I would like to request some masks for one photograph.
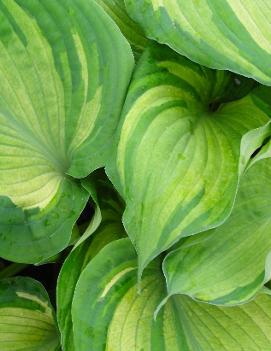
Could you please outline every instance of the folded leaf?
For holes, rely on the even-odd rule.
[[[159,262],[155,261],[145,270],[141,284],[141,294],[137,290],[137,264],[136,255],[128,239],[123,239],[109,244],[89,263],[81,275],[77,285],[72,308],[72,312],[74,323],[75,346],[77,351],[103,351],[107,350],[130,351],[167,351],[190,351],[213,350],[218,351],[247,350],[256,351],[269,349],[271,341],[271,296],[261,295],[253,302],[238,307],[224,308],[196,302],[185,296],[179,296],[171,298],[160,311],[155,322],[153,316],[158,304],[164,296],[165,292],[163,283],[164,279],[159,269]]]
[[[53,309],[49,301],[49,297],[41,284],[30,278],[18,277],[16,278],[4,279],[0,281],[0,340],[1,350],[6,351],[59,351],[60,349],[58,333]]]
[[[121,217],[124,211],[123,207],[124,205],[122,200],[118,194],[115,190],[105,174],[104,170],[99,169],[91,174],[90,176],[82,180],[81,183],[85,189],[89,192],[94,205],[94,214],[91,219],[89,223],[85,229],[83,234],[76,243],[74,249],[78,246],[94,233],[100,225],[106,222],[107,224],[111,223],[117,224],[117,228],[121,228],[121,231],[123,231],[123,227],[121,223]]]
[[[73,327],[71,313],[71,307],[77,282],[82,272],[90,260],[107,244],[124,236],[125,234],[121,221],[122,212],[122,205],[117,195],[105,180],[104,177],[98,179],[98,174],[96,173],[97,206],[99,206],[99,211],[101,218],[101,222],[98,228],[94,233],[94,235],[73,250],[66,259],[61,269],[57,285],[57,317],[62,339],[62,345],[65,351],[75,351],[73,339]]]
[[[146,39],[142,30],[128,15],[125,7],[124,0],[95,0],[107,13],[116,23],[119,27],[123,34],[127,39],[130,43],[135,54],[140,54],[146,46],[148,42],[147,37]]]
[[[239,158],[243,168],[257,147],[254,141],[255,149],[244,147],[240,153],[242,139],[245,135],[246,143],[250,143],[250,136],[246,136],[246,132],[263,125],[269,120],[268,116],[255,101],[253,93],[239,100],[219,105],[223,95],[231,81],[231,74],[223,71],[214,71],[200,66],[164,47],[153,46],[147,49],[140,60],[129,89],[117,138],[117,144],[115,156],[107,167],[107,171],[113,183],[126,201],[126,210],[124,214],[124,224],[139,256],[139,274],[149,262],[163,251],[169,248],[181,238],[218,226],[225,220],[231,211],[238,183]]]
[[[132,53],[129,45],[115,24],[94,1],[74,0],[43,0],[39,1],[9,0],[0,3],[0,195],[0,256],[10,260],[33,263],[46,259],[63,249],[69,242],[73,225],[84,207],[88,198],[88,194],[78,181],[70,177],[85,177],[96,168],[103,166],[111,150],[112,136],[115,130],[133,65]]]
[[[271,34],[271,24],[270,20],[271,10],[269,0],[248,0],[244,1],[238,0],[222,0],[218,1],[204,0],[165,0],[161,1],[155,0],[125,0],[128,12],[144,29],[147,36],[160,42],[167,44],[179,53],[186,56],[192,60],[208,67],[232,71],[253,78],[266,85],[271,85],[271,68],[269,61],[271,50],[270,40]]]
[[[164,270],[167,280],[168,294],[186,294],[194,298],[217,304],[232,304],[241,303],[250,299],[261,289],[264,283],[271,279],[271,200],[271,183],[270,179],[271,169],[271,158],[257,162],[250,168],[242,180],[233,211],[228,220],[221,226],[193,238],[188,238],[180,248],[167,256],[164,263]]]

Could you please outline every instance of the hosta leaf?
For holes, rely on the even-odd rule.
[[[100,4],[107,13],[116,23],[126,38],[127,38],[136,54],[140,54],[148,43],[148,40],[146,39],[142,30],[128,15],[125,7],[124,0],[94,0],[99,4]]]
[[[71,351],[75,350],[73,340],[73,328],[71,314],[71,307],[76,285],[81,273],[89,261],[107,244],[124,236],[124,230],[121,223],[122,209],[122,205],[116,193],[109,186],[109,182],[107,182],[102,178],[96,181],[97,191],[97,203],[101,216],[101,223],[93,236],[77,247],[71,252],[65,261],[60,272],[57,285],[57,316],[62,338],[62,345],[65,351]]]
[[[137,250],[139,257],[139,274],[156,255],[170,247],[182,237],[191,235],[217,226],[223,222],[230,213],[237,189],[239,160],[241,155],[243,169],[254,150],[245,146],[250,140],[250,136],[246,136],[246,142],[243,148],[244,154],[239,155],[242,138],[247,132],[264,124],[269,120],[267,115],[255,101],[253,92],[240,100],[218,105],[231,79],[231,73],[210,70],[193,63],[164,47],[150,47],[142,56],[129,89],[117,138],[116,154],[107,168],[108,174],[126,202],[126,210],[124,216],[124,223],[127,231]],[[255,136],[258,142],[258,130]]]
[[[60,351],[59,338],[54,313],[47,294],[45,290],[41,284],[34,280],[29,278],[18,277],[16,278],[5,279],[0,281],[0,343],[2,351]]]
[[[271,69],[269,62],[271,51],[270,39],[271,35],[271,25],[270,21],[271,11],[269,0],[248,0],[244,1],[238,0],[222,0],[218,1],[204,0],[165,0],[161,1],[155,0],[125,0],[128,12],[145,30],[147,36],[168,45],[179,53],[184,55],[194,61],[211,68],[229,70],[255,79],[264,84],[271,85]]]
[[[74,0],[43,0],[39,1],[23,0],[9,0],[0,2],[0,186],[0,256],[15,261],[38,262],[55,254],[68,244],[71,234],[72,227],[87,201],[88,194],[81,185],[70,177],[85,177],[93,170],[103,165],[111,149],[111,140],[118,121],[119,114],[133,65],[131,49],[115,24],[94,1]]]
[[[94,207],[94,214],[91,219],[83,234],[76,243],[75,247],[79,246],[85,240],[94,233],[101,223],[102,221],[107,224],[111,223],[117,224],[117,228],[121,228],[123,231],[123,227],[121,223],[121,215],[123,214],[124,208],[123,210],[124,205],[122,200],[118,194],[115,190],[105,174],[104,170],[99,169],[91,174],[90,176],[82,180],[81,182],[83,186],[89,193],[91,197]]]
[[[89,263],[79,278],[72,307],[72,312],[74,323],[75,346],[77,351],[103,351],[107,350],[130,351],[178,351],[182,350],[187,351],[234,351],[245,350],[256,351],[269,349],[271,341],[270,335],[271,331],[271,296],[260,295],[254,302],[238,307],[224,308],[196,302],[185,296],[176,296],[170,299],[159,313],[156,322],[153,317],[157,305],[164,296],[163,276],[159,269],[159,262],[154,262],[145,270],[141,284],[141,294],[137,290],[137,259],[131,244],[127,238],[109,244]]]
[[[169,294],[183,293],[198,299],[218,304],[231,304],[244,302],[254,296],[271,277],[270,255],[271,251],[271,183],[270,179],[271,169],[271,158],[256,163],[250,168],[242,180],[233,211],[228,220],[221,226],[193,238],[188,238],[180,248],[167,256],[164,265],[164,269],[167,280]]]

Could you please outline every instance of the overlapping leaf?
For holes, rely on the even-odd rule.
[[[264,84],[271,85],[271,68],[269,63],[271,51],[271,25],[270,21],[271,9],[269,0],[248,0],[244,1],[238,0],[162,0],[125,0],[128,12],[144,29],[148,36],[168,45],[181,54],[186,56],[192,60],[208,67],[233,71],[255,79]]]
[[[146,46],[149,41],[146,39],[142,30],[128,15],[125,7],[124,0],[94,0],[99,4],[100,4],[107,13],[116,23],[119,27],[123,34],[127,39],[130,43],[132,47],[135,54],[137,55],[141,54],[141,53]]]
[[[271,158],[255,163],[248,171],[242,180],[238,194],[236,204],[230,217],[222,226],[204,233],[197,237],[187,239],[179,249],[168,255],[164,264],[164,268],[167,280],[169,294],[181,293],[186,294],[198,299],[224,305],[240,303],[248,300],[254,296],[271,277],[270,255],[271,251],[271,184],[270,180],[271,168]]]
[[[60,351],[60,342],[53,309],[49,301],[48,295],[41,284],[34,280],[29,278],[18,277],[16,278],[4,279],[0,281],[0,348],[4,351],[17,351],[21,350],[34,351]]]
[[[62,345],[65,351],[74,351],[73,332],[73,327],[71,313],[71,309],[75,288],[78,280],[82,272],[88,263],[105,245],[114,240],[117,240],[125,235],[121,221],[122,211],[122,203],[107,181],[103,177],[99,177],[96,172],[96,178],[97,204],[100,215],[101,222],[93,237],[88,239],[82,244],[77,246],[68,256],[63,265],[58,279],[57,288],[57,314],[58,322],[62,338]],[[92,224],[87,230],[94,227]]]
[[[126,201],[126,210],[124,216],[124,223],[127,231],[136,248],[139,258],[139,274],[156,255],[170,247],[182,237],[191,235],[217,226],[223,222],[230,213],[235,196],[238,183],[239,159],[243,170],[250,156],[259,145],[253,142],[255,148],[247,147],[258,132],[246,134],[250,130],[265,124],[270,119],[252,94],[233,102],[220,104],[231,81],[231,73],[210,70],[193,63],[164,47],[154,46],[146,50],[139,63],[128,93],[118,134],[115,158],[107,168],[108,173],[113,183]]]
[[[37,262],[55,254],[65,247],[69,241],[73,225],[86,203],[88,194],[78,181],[72,180],[71,176],[78,178],[87,176],[90,172],[104,164],[111,150],[112,136],[117,125],[120,111],[133,65],[133,57],[128,43],[121,34],[118,28],[95,1],[71,0],[44,0],[38,1],[8,0],[0,2],[0,186],[0,256],[16,261]]]
[[[145,270],[141,285],[141,294],[137,290],[137,262],[136,255],[132,246],[128,239],[122,239],[107,245],[87,266],[81,275],[76,290],[72,310],[76,350],[81,351],[103,351],[107,350],[130,351],[166,351],[202,351],[213,350],[218,351],[247,350],[256,351],[269,349],[270,345],[271,320],[270,316],[271,308],[271,297],[263,295],[257,298],[254,302],[241,306],[229,308],[222,308],[196,302],[185,296],[177,296],[169,300],[158,315],[156,322],[153,317],[158,304],[165,295],[164,278],[159,269],[159,262],[154,262]]]

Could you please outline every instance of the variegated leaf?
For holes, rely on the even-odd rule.
[[[271,44],[271,9],[269,0],[147,0],[125,0],[128,12],[144,29],[147,36],[161,43],[167,44],[179,53],[207,67],[232,71],[253,78],[266,85],[271,85],[271,68],[270,64]]]
[[[129,45],[115,24],[95,1],[73,0],[42,0],[38,1],[22,0],[2,0],[0,4],[0,193],[0,256],[15,261],[35,263],[54,255],[65,247],[69,242],[73,225],[84,207],[89,195],[77,180],[71,179],[84,177],[97,168],[103,166],[111,151],[112,137],[117,125],[122,104],[133,66],[133,56]]]
[[[252,129],[265,125],[269,120],[268,115],[262,107],[253,91],[241,99],[227,103],[223,99],[231,82],[232,77],[230,73],[208,69],[193,63],[164,47],[153,46],[147,49],[139,63],[129,90],[118,133],[115,156],[107,167],[107,171],[113,183],[126,201],[126,210],[124,214],[124,225],[139,255],[139,275],[149,262],[163,251],[169,248],[181,238],[195,234],[220,225],[230,214],[237,190],[239,178],[239,169],[245,169],[249,158],[262,141],[261,134],[258,129],[251,133]]]
[[[270,179],[271,169],[271,159],[267,158],[256,163],[250,167],[241,182],[233,212],[227,221],[221,226],[193,238],[188,238],[178,249],[167,256],[164,263],[164,270],[167,280],[168,294],[185,294],[197,299],[217,304],[228,305],[238,304],[251,300],[262,288],[264,283],[271,279],[271,183]]]
[[[60,342],[54,312],[49,300],[47,293],[41,284],[30,278],[19,277],[0,280],[0,347],[1,351],[60,351]]]
[[[260,295],[255,301],[248,304],[236,307],[224,308],[196,302],[186,296],[176,296],[167,301],[154,321],[154,314],[157,306],[165,294],[164,283],[164,278],[159,268],[159,260],[153,263],[145,270],[141,284],[141,292],[138,294],[137,279],[137,262],[136,255],[131,244],[127,238],[109,244],[88,264],[79,279],[76,289],[72,307],[72,314],[74,323],[75,347],[77,351],[169,351],[239,351],[243,350],[258,351],[268,350],[271,342],[271,296]]]

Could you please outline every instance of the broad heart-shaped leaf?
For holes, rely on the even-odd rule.
[[[137,25],[128,15],[125,7],[124,0],[95,0],[107,13],[116,23],[119,27],[123,34],[127,39],[130,43],[135,55],[139,55],[143,50],[146,46],[148,42],[148,38],[145,38],[144,34],[140,26]]]
[[[79,279],[76,289],[72,307],[72,313],[74,324],[75,345],[77,351],[192,351],[239,351],[243,350],[258,351],[270,350],[271,338],[271,296],[261,295],[254,301],[248,304],[236,307],[224,308],[196,302],[186,296],[176,296],[171,298],[158,314],[156,322],[153,317],[157,306],[165,294],[164,283],[164,278],[159,269],[159,262],[155,261],[145,270],[141,284],[141,295],[137,291],[137,262],[136,255],[129,239],[121,239],[107,245],[86,267]]]
[[[10,0],[0,2],[0,195],[0,256],[10,260],[36,263],[49,257],[60,251],[69,243],[72,227],[85,205],[89,195],[77,180],[73,180],[70,176],[78,178],[85,177],[93,170],[103,165],[111,150],[112,136],[115,130],[133,65],[133,56],[129,45],[115,24],[95,1],[75,0],[44,0],[38,1]]]
[[[170,247],[182,237],[191,235],[217,226],[223,222],[230,213],[235,196],[238,183],[238,170],[242,137],[250,130],[265,124],[269,119],[252,93],[242,99],[218,106],[230,82],[231,74],[223,71],[214,71],[195,64],[165,47],[154,46],[147,49],[141,58],[129,89],[117,137],[116,154],[107,167],[108,175],[126,202],[126,210],[124,214],[124,225],[139,255],[139,275],[151,259]],[[249,149],[250,153],[241,156],[241,160],[248,160],[254,150]],[[245,144],[249,144],[249,136]]]
[[[73,328],[71,314],[71,307],[76,285],[81,273],[89,261],[107,244],[124,236],[125,234],[121,221],[121,217],[123,212],[122,203],[117,195],[109,185],[108,181],[106,182],[102,176],[96,183],[97,193],[97,207],[98,205],[101,218],[101,223],[94,235],[73,250],[69,255],[65,261],[60,272],[57,285],[57,315],[58,323],[61,334],[61,343],[65,351],[74,351],[73,332]],[[92,224],[88,229],[93,228]],[[96,171],[96,177],[99,177]]]
[[[0,280],[0,351],[60,351],[60,342],[53,309],[50,303],[49,298],[43,286],[38,282],[30,278],[20,277]]]
[[[242,179],[233,211],[228,220],[221,226],[193,238],[188,238],[179,248],[168,255],[164,263],[164,270],[167,280],[168,294],[186,294],[195,298],[217,304],[232,304],[241,303],[250,299],[261,289],[264,283],[271,279],[271,190],[271,158],[256,162],[248,171]]]
[[[266,85],[271,85],[271,67],[269,63],[271,48],[270,42],[271,34],[271,24],[270,20],[271,10],[269,0],[248,0],[244,1],[238,0],[165,0],[161,1],[155,0],[125,0],[128,12],[144,29],[147,36],[160,42],[168,45],[179,53],[207,67],[232,71],[253,78]]]

